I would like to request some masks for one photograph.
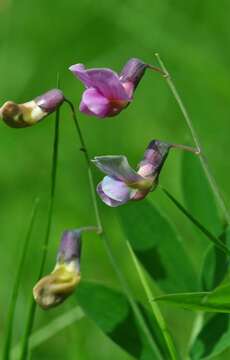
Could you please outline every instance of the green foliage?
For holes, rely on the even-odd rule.
[[[210,292],[181,293],[165,295],[157,298],[157,301],[162,301],[178,306],[188,309],[198,311],[200,310],[208,312],[212,312],[229,313],[230,311],[230,280],[228,275],[226,278],[217,288]]]
[[[218,314],[214,315],[206,321],[202,329],[198,335],[194,343],[190,352],[192,360],[205,359],[210,359],[220,354],[224,351],[229,348],[230,336],[230,316],[227,314]]]
[[[198,280],[184,248],[183,243],[179,235],[168,219],[160,213],[158,209],[147,200],[144,200],[137,204],[132,203],[117,209],[125,235],[133,248],[137,257],[149,273],[161,288],[165,291],[186,291],[184,290],[192,291],[197,289],[198,285]]]
[[[84,311],[87,316],[94,321],[99,328],[112,340],[122,348],[137,359],[146,359],[149,357],[159,358],[158,353],[153,353],[146,340],[142,330],[137,323],[133,312],[125,296],[121,293],[105,286],[100,284],[87,282],[82,282],[79,287],[76,294],[77,301]],[[161,333],[149,313],[139,304],[140,309],[148,323],[149,330],[150,330],[163,357],[168,355],[164,351],[164,344]]]

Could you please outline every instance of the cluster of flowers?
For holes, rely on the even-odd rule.
[[[154,190],[157,186],[160,172],[169,152],[170,148],[175,147],[188,148],[182,145],[170,144],[157,140],[152,140],[145,151],[144,156],[138,166],[138,171],[134,170],[129,164],[126,156],[97,156],[91,161],[106,175],[97,187],[97,192],[103,202],[109,206],[116,207],[124,204],[129,201],[140,200],[146,197],[149,192]],[[83,113],[100,118],[112,117],[118,114],[132,102],[135,89],[147,69],[159,70],[150,65],[145,63],[138,59],[130,59],[125,65],[120,74],[106,68],[98,68],[86,70],[83,64],[72,65],[69,69],[84,85],[86,89],[83,93],[79,109]],[[62,237],[55,267],[51,274],[42,278],[33,289],[34,298],[42,308],[48,309],[61,303],[73,292],[80,280],[81,233],[86,229],[82,229],[65,231]],[[8,100],[0,109],[0,116],[7,125],[14,128],[21,128],[34,125],[58,109],[66,100],[63,92],[59,89],[53,89],[34,99],[22,104],[18,104]]]

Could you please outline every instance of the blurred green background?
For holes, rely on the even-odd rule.
[[[211,167],[227,203],[230,199],[229,178],[230,164],[228,160],[230,123],[229,118],[230,93],[229,88],[230,39],[229,26],[230,2],[225,0],[220,3],[213,1],[128,0],[118,1],[68,0],[64,1],[42,0],[0,0],[0,101],[13,100],[17,102],[25,102],[56,86],[56,73],[60,72],[62,90],[75,104],[79,103],[83,87],[67,69],[71,64],[82,62],[88,67],[109,67],[118,72],[129,58],[137,57],[154,65],[154,52],[159,52],[173,76],[192,117]],[[0,307],[0,349],[4,331],[5,318],[21,244],[25,233],[33,198],[37,195],[41,196],[41,207],[27,258],[17,311],[15,329],[15,343],[23,333],[31,291],[37,272],[45,228],[53,133],[54,117],[51,116],[37,126],[26,129],[14,130],[0,123],[0,162],[1,166],[0,187]],[[192,141],[181,114],[161,75],[148,71],[135,93],[135,101],[117,117],[105,120],[80,115],[81,126],[91,155],[114,154],[127,154],[131,164],[135,165],[140,159],[147,144],[153,138],[192,145]],[[46,272],[53,268],[60,235],[64,229],[94,224],[95,220],[89,193],[86,168],[83,157],[79,150],[79,143],[68,109],[64,107],[61,113],[61,130],[58,177],[54,216]],[[83,319],[36,348],[31,359],[63,359],[99,360],[112,359],[127,360],[131,358],[104,336],[90,320]],[[86,234],[82,262],[82,276],[89,280],[98,280],[119,289],[119,284],[108,260],[103,244],[96,236]],[[188,252],[198,273],[207,242],[194,235],[189,224],[184,219],[158,190],[149,197],[168,215],[178,228]],[[116,217],[116,212],[100,202],[100,208],[104,216],[107,231],[112,241],[115,253],[137,297],[144,299],[141,287],[134,274]],[[168,308],[164,309],[174,336],[183,353],[185,349],[193,314],[185,311]],[[180,150],[171,153],[161,176],[161,183],[183,202],[180,174],[181,164]],[[71,308],[75,304],[72,297],[61,307],[46,313],[38,309],[36,316],[35,329],[49,323],[51,319]],[[98,182],[102,175],[94,168],[95,177]]]

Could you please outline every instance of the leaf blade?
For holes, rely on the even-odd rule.
[[[126,298],[123,294],[104,285],[97,283],[83,281],[79,286],[76,294],[76,298],[78,303],[89,318],[95,322],[98,327],[102,330],[104,334],[124,350],[137,359],[143,359],[143,356],[150,356],[150,358],[160,359],[157,353],[154,354],[147,341],[140,326],[136,320],[135,316],[131,307]],[[146,310],[139,303],[138,305],[153,336],[161,355],[160,358],[164,358],[169,355],[165,353],[164,346],[164,342],[156,324],[151,318]]]
[[[189,258],[183,246],[180,238],[167,218],[160,213],[158,209],[145,199],[137,204],[131,203],[118,209],[118,214],[122,228],[126,237],[130,243],[137,257],[148,272],[162,289],[167,292],[176,290],[181,291],[189,290],[192,291],[196,290],[198,286],[198,280]],[[181,271],[183,268],[183,274]]]

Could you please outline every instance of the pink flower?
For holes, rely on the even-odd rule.
[[[80,106],[80,111],[100,118],[111,117],[116,115],[126,108],[133,99],[134,92],[146,69],[151,66],[138,59],[133,58],[128,61],[119,75],[110,69],[106,68],[95,68],[86,70],[83,64],[79,64],[73,65],[69,68],[78,79],[85,85],[86,89],[83,94]]]

